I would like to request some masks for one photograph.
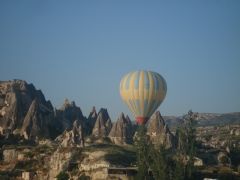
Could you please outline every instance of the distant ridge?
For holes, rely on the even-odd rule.
[[[219,126],[231,124],[240,124],[240,112],[233,112],[229,113],[198,113],[197,124],[197,126]],[[173,128],[180,124],[183,120],[182,116],[164,116],[164,118],[169,127]]]

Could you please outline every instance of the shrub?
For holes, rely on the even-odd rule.
[[[90,177],[85,175],[84,173],[83,175],[82,175],[77,179],[80,180],[90,180]]]
[[[65,172],[61,171],[63,172],[61,172],[56,176],[57,180],[68,180],[69,179],[69,175]]]

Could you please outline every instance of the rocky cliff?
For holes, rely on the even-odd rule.
[[[21,80],[14,80],[12,81],[1,81],[0,84],[0,133],[3,134],[9,133],[20,134],[25,134],[25,138],[34,138],[38,136],[50,137],[48,131],[53,115],[53,108],[50,101],[46,101],[44,95],[40,90],[36,90],[33,85]]]
[[[120,145],[128,143],[132,143],[133,133],[133,127],[131,122],[128,116],[126,118],[122,112],[119,117],[115,123],[114,124],[109,134],[109,137],[113,143]]]

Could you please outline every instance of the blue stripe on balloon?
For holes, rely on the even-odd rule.
[[[151,114],[152,115],[158,107],[160,102],[157,100],[156,100],[152,109]]]
[[[137,72],[136,79],[135,77],[134,85],[135,89],[138,89],[139,87],[139,82],[140,76],[140,72]]]
[[[153,77],[154,81],[154,87],[155,91],[159,90],[159,83],[156,75],[154,73]]]
[[[163,85],[164,92],[166,93],[167,89],[167,87],[165,79],[162,77]]]
[[[132,74],[129,74],[127,78],[127,80],[125,86],[126,90],[128,90],[130,85],[130,81]]]
[[[149,82],[148,73],[146,72],[144,72],[144,81],[145,87],[148,91],[150,86]]]
[[[152,111],[152,110],[154,106],[156,100],[152,99],[154,100],[151,100],[149,105],[147,114],[149,118],[152,114],[151,115]]]
[[[166,91],[166,86],[164,85],[166,85],[165,81],[161,75],[157,74],[158,77],[162,85],[163,90]]]

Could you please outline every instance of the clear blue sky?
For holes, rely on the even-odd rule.
[[[167,97],[159,109],[163,115],[182,115],[190,109],[200,112],[229,112],[240,111],[240,1],[205,0],[197,1],[126,1],[122,0],[96,1],[17,1],[0,0],[0,80],[7,80],[16,78],[32,82],[37,88],[42,90],[46,98],[51,100],[54,106],[58,107],[62,104],[65,97],[75,101],[87,116],[93,104],[98,108],[107,107],[113,120],[122,112],[130,113],[121,99],[119,93],[119,83],[122,76],[132,70],[144,69],[156,71],[163,75],[167,81],[168,89]]]

